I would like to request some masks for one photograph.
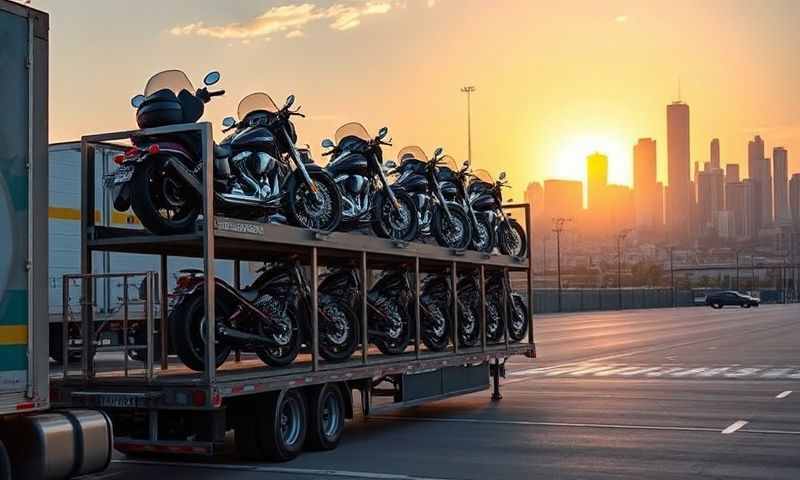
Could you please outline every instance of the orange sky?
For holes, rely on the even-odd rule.
[[[245,94],[263,90],[278,99],[294,92],[309,118],[296,121],[301,141],[316,147],[341,124],[356,119],[373,131],[387,124],[397,147],[417,143],[429,152],[439,145],[459,159],[466,158],[465,100],[458,87],[470,83],[478,88],[473,97],[473,154],[476,167],[508,171],[517,197],[527,181],[553,177],[584,179],[584,155],[598,149],[610,156],[610,181],[630,184],[632,147],[638,137],[654,137],[658,142],[659,178],[666,180],[666,104],[675,99],[680,77],[683,98],[691,107],[692,160],[707,161],[710,138],[720,137],[723,163],[744,162],[748,139],[757,132],[765,138],[769,153],[775,144],[788,147],[792,173],[800,170],[800,54],[800,1],[620,1],[340,0],[336,1],[298,0],[222,2],[215,0],[173,1],[33,0],[33,6],[51,13],[51,141],[73,140],[83,134],[135,127],[134,113],[128,102],[154,72],[170,68],[184,69],[196,84],[209,69],[220,69],[227,95],[209,105],[205,118],[218,126]]]

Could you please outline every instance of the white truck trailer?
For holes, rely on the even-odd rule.
[[[0,104],[0,246],[0,480],[59,479],[105,469],[110,460],[113,438],[108,416],[96,410],[51,410],[49,394],[48,323],[48,48],[48,14],[5,0],[0,0]]]

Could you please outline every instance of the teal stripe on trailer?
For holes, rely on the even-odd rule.
[[[28,321],[28,314],[27,291],[21,290],[7,289],[4,296],[0,294],[2,298],[2,303],[0,303],[0,325],[27,325]]]
[[[8,346],[0,346],[0,371],[10,371],[27,370],[27,345],[10,345]]]

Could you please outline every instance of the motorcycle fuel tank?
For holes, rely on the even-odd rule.
[[[368,176],[368,159],[363,155],[355,153],[351,153],[337,158],[326,166],[326,168],[333,176],[346,175],[355,175]]]
[[[230,145],[238,149],[244,149],[265,150],[275,145],[275,138],[267,128],[260,126],[253,127],[248,127],[235,134],[230,140]]]

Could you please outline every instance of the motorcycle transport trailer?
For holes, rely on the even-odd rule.
[[[487,344],[484,280],[489,272],[526,272],[527,298],[531,299],[531,259],[458,250],[342,232],[328,234],[286,226],[214,216],[212,128],[208,122],[86,136],[82,138],[81,274],[65,277],[64,305],[68,303],[69,283],[82,279],[80,319],[65,310],[64,329],[71,322],[81,322],[79,347],[64,345],[63,375],[52,385],[53,402],[62,406],[102,409],[114,423],[115,448],[125,453],[211,455],[222,451],[226,432],[234,430],[238,451],[249,459],[291,460],[304,447],[331,449],[338,444],[345,418],[353,418],[354,390],[365,415],[382,408],[407,406],[493,388],[493,399],[500,400],[499,383],[506,359],[514,355],[536,356],[532,318],[528,319],[526,338],[520,343],[510,342],[506,320],[504,337],[497,344]],[[169,305],[168,267],[171,256],[201,258],[204,278],[214,278],[218,261],[234,262],[234,288],[240,288],[243,262],[262,262],[291,257],[301,261],[309,273],[311,300],[311,339],[293,364],[280,368],[265,366],[250,354],[239,353],[214,370],[216,354],[215,282],[204,282],[205,325],[205,368],[200,372],[187,369],[170,351],[168,308],[161,308],[156,319],[154,304]],[[193,132],[201,140],[204,170],[203,213],[195,233],[159,236],[140,230],[98,225],[95,221],[95,145],[129,140],[132,135],[160,135],[176,132]],[[412,274],[414,337],[404,354],[383,355],[363,341],[354,355],[344,362],[330,363],[319,356],[318,298],[321,268],[354,267],[360,276],[360,332],[367,332],[369,278],[375,270],[402,269]],[[120,273],[145,279],[146,340],[140,345],[98,346],[93,329],[94,280],[109,273],[94,274],[93,252],[116,252],[155,255],[160,259],[160,272]],[[448,275],[455,291],[459,274],[474,273],[481,279],[481,342],[470,349],[458,345],[457,303],[453,301],[451,328],[453,340],[443,352],[428,351],[420,340],[420,275],[435,273]],[[521,212],[530,233],[530,207],[526,203],[505,206]],[[129,350],[145,351],[141,363],[128,359]],[[66,358],[67,351],[80,357],[78,362]]]

